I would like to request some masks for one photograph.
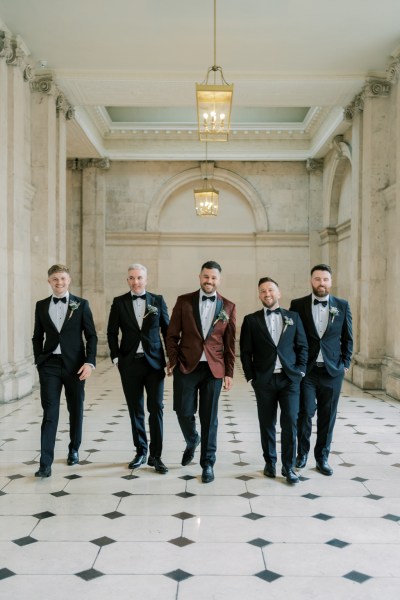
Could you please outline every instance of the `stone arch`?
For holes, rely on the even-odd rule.
[[[336,153],[328,176],[327,189],[327,196],[328,200],[327,211],[327,217],[325,221],[328,227],[336,227],[338,224],[339,205],[342,185],[344,177],[345,171],[352,167],[351,147],[343,141],[335,141]]]
[[[223,182],[228,184],[241,193],[247,201],[252,209],[256,226],[256,232],[264,232],[268,231],[268,221],[265,209],[257,192],[252,185],[240,176],[228,170],[219,168],[214,168],[213,175],[213,182]],[[155,232],[159,230],[159,222],[162,209],[165,203],[173,192],[187,184],[197,182],[203,177],[199,166],[185,171],[174,176],[164,183],[155,196],[149,210],[146,223],[146,230],[149,232]]]

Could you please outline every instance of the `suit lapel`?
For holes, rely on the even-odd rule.
[[[223,307],[223,301],[217,294],[215,303],[215,307],[214,314],[209,330],[208,330],[206,338],[209,336],[213,329],[216,324],[217,319]]]
[[[305,320],[304,327],[309,330],[308,331],[312,330],[315,336],[319,339],[319,335],[316,328],[312,312],[312,296],[310,293],[310,295],[306,297],[305,302],[304,308]]]
[[[51,301],[53,296],[50,296],[49,298],[44,301],[42,305],[43,315],[48,324],[48,326],[53,328],[58,334],[58,331],[50,316],[49,310]]]
[[[267,338],[270,343],[275,347],[275,344],[269,331],[266,323],[264,309],[261,309],[261,310],[257,312],[255,316],[261,331]]]
[[[128,292],[125,296],[123,300],[125,305],[128,316],[133,322],[134,325],[139,329],[138,321],[137,320],[133,306],[133,302],[131,292]],[[146,305],[147,303],[147,297],[146,299]]]
[[[201,337],[203,337],[202,327],[199,308],[199,300],[200,292],[196,292],[193,294],[192,301],[192,306],[194,318],[198,329],[200,333]]]

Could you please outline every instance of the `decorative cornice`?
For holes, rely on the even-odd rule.
[[[400,56],[397,56],[390,62],[386,70],[386,74],[387,80],[393,83],[397,82],[400,72]]]
[[[110,167],[110,161],[108,157],[103,157],[105,158],[97,159],[90,158],[86,159],[67,159],[67,168],[73,170],[83,170],[87,168],[93,168],[93,167],[104,170],[108,170]]]
[[[324,161],[324,159],[318,159],[308,158],[306,162],[306,168],[308,172],[312,172],[323,171]]]
[[[353,119],[356,113],[364,111],[365,98],[369,98],[380,97],[384,96],[385,97],[389,95],[391,90],[391,82],[386,78],[369,78],[359,94],[357,94],[351,103],[344,108],[344,118],[349,121]]]

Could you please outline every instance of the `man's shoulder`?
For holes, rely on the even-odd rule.
[[[123,294],[115,297],[113,298],[113,302],[121,302],[129,298],[130,292],[127,292]]]
[[[303,305],[310,302],[311,298],[311,294],[308,294],[308,295],[298,298],[292,299],[291,303],[291,307]]]
[[[228,307],[235,307],[235,303],[231,301],[225,297],[218,293],[217,292],[217,296],[221,301],[222,299],[223,304]]]
[[[345,299],[330,295],[330,303],[333,304],[338,304],[344,306],[348,306],[349,304],[349,302]]]

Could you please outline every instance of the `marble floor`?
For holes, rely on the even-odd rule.
[[[5,600],[125,599],[168,600],[305,599],[344,600],[396,599],[400,598],[400,403],[382,394],[363,392],[348,383],[343,388],[330,463],[335,471],[331,478],[318,473],[312,460],[302,471],[300,483],[291,487],[279,474],[274,480],[264,477],[254,395],[238,367],[233,391],[221,395],[219,441],[214,483],[201,484],[197,451],[194,462],[183,469],[180,464],[184,444],[172,408],[172,381],[166,380],[165,403],[165,449],[162,457],[170,471],[162,476],[146,465],[133,472],[126,466],[134,455],[127,412],[117,372],[105,359],[87,383],[84,435],[79,464],[69,468],[66,464],[68,437],[67,417],[64,400],[52,476],[41,481],[33,476],[38,467],[41,412],[38,391],[15,403],[0,405],[0,599]]]

